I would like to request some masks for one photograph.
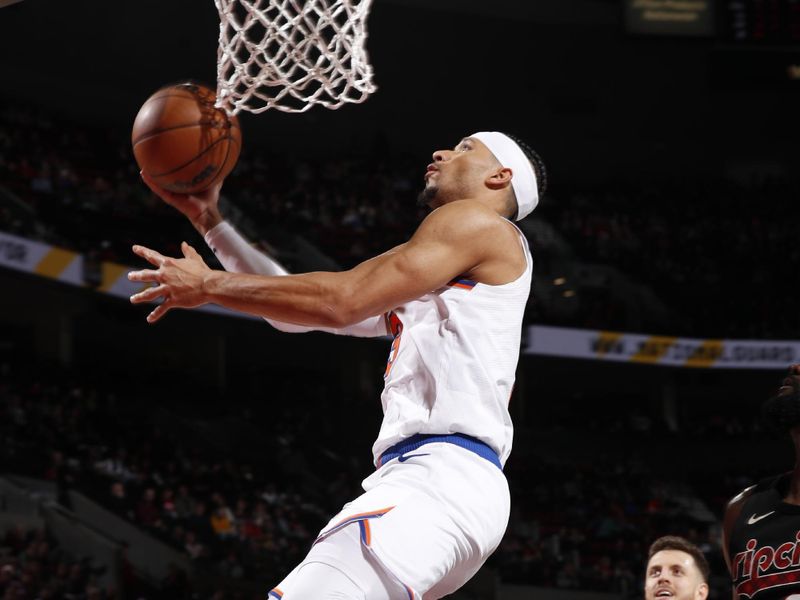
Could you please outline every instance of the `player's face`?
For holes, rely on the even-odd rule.
[[[692,556],[685,552],[678,550],[663,550],[653,555],[648,563],[645,581],[645,600],[654,600],[662,598],[668,598],[674,600],[705,600],[708,595],[708,585],[703,582],[702,575]]]
[[[800,446],[800,365],[796,364],[790,367],[788,376],[783,380],[782,385],[775,396],[767,400],[762,409],[762,413],[770,427],[780,432],[789,430],[796,446]]]
[[[428,165],[425,176],[425,187],[419,196],[419,204],[435,208],[452,201],[474,197],[483,187],[486,177],[500,166],[495,157],[483,143],[470,137],[462,139],[453,150],[438,150],[433,153],[433,162]]]

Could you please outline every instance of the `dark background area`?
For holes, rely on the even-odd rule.
[[[318,109],[302,115],[268,114],[244,117],[245,153],[261,148],[279,152],[319,153],[397,149],[408,150],[423,162],[434,148],[451,146],[463,135],[486,128],[514,131],[539,149],[552,169],[554,186],[609,180],[717,173],[724,176],[747,177],[749,169],[793,170],[796,157],[798,80],[788,78],[787,67],[800,63],[800,51],[790,42],[736,43],[723,24],[717,37],[635,36],[624,32],[621,4],[610,1],[467,3],[433,9],[426,3],[376,0],[369,22],[369,49],[379,90],[367,103],[332,112]],[[125,134],[143,100],[165,83],[187,79],[215,82],[218,16],[212,3],[187,0],[128,2],[27,0],[3,10],[0,75],[6,97],[19,99]]]

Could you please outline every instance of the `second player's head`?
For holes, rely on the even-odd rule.
[[[785,432],[791,432],[795,438],[800,437],[800,365],[792,365],[786,378],[775,396],[766,401],[762,408],[762,413],[768,425],[776,431]]]
[[[425,175],[425,187],[419,198],[421,204],[435,208],[456,200],[471,198],[489,198],[495,203],[503,216],[517,220],[525,217],[535,208],[547,185],[545,166],[539,156],[527,145],[510,135],[498,132],[478,132],[462,139],[454,149],[436,151]]]
[[[683,538],[675,536],[665,536],[655,541],[650,547],[644,586],[645,600],[657,600],[663,598],[674,600],[706,600],[709,592],[708,580],[710,575],[710,570],[707,560],[697,546]]]

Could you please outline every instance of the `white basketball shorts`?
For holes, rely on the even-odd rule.
[[[362,482],[365,494],[346,504],[320,533],[317,541],[331,539],[345,528],[358,528],[361,544],[375,563],[381,566],[402,592],[398,600],[434,600],[452,593],[469,580],[498,546],[507,526],[510,509],[510,497],[507,482],[495,455],[486,447],[495,463],[472,450],[448,442],[434,441],[391,455],[387,452],[380,468]],[[284,594],[291,596],[292,578],[298,573],[297,568],[270,592],[270,598],[280,598]],[[341,560],[331,560],[331,565],[351,575]],[[312,562],[326,562],[325,553],[313,557]],[[359,567],[353,566],[352,577],[357,580]],[[345,553],[349,561],[359,554]]]

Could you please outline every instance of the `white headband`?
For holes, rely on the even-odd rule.
[[[503,167],[511,169],[512,173],[511,183],[515,195],[518,208],[516,220],[521,220],[535,209],[539,200],[536,176],[530,161],[516,142],[502,132],[476,132],[469,137],[480,140],[492,153]]]

